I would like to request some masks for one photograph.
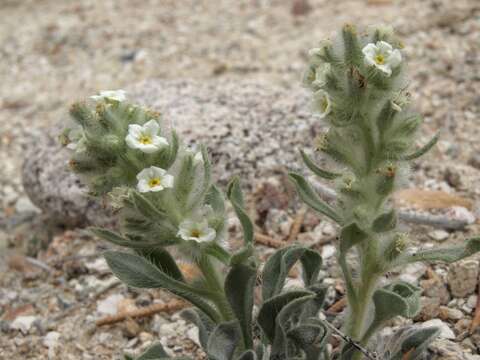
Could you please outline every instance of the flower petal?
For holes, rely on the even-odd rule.
[[[152,144],[157,147],[157,150],[162,147],[168,146],[169,144],[166,138],[158,136],[154,136],[152,139]]]
[[[138,191],[143,193],[144,192],[149,192],[151,190],[149,184],[148,186],[148,181],[146,179],[142,179],[138,182],[137,187]],[[138,176],[137,177],[138,179]]]
[[[401,52],[397,49],[396,49],[392,51],[388,59],[388,62],[392,68],[394,68],[398,66],[401,62],[402,61],[402,57]]]
[[[142,126],[141,126],[137,124],[130,124],[128,128],[128,133],[132,135],[137,138],[142,134]]]
[[[390,53],[393,49],[393,47],[388,43],[384,41],[380,41],[376,43],[376,46],[379,52],[383,53],[381,54],[386,54]]]
[[[133,134],[128,134],[125,139],[127,146],[133,149],[137,149],[140,143],[138,142],[137,138],[132,135]]]
[[[138,173],[136,177],[138,181],[144,180],[148,180],[146,179],[150,178],[150,168],[146,168],[144,169]]]
[[[151,170],[154,177],[162,177],[167,173],[166,170],[155,166],[152,166],[148,169],[152,169]]]
[[[157,121],[153,119],[143,125],[143,131],[147,134],[151,135],[152,136],[157,135],[160,128],[160,127]]]
[[[150,187],[150,191],[155,192],[161,191],[165,189],[164,188],[163,184],[160,184],[153,187]]]
[[[201,241],[211,241],[215,240],[216,236],[216,231],[212,228],[208,227],[204,232],[204,234],[198,239]]]
[[[375,66],[387,76],[390,76],[392,72],[392,70],[389,64],[379,65],[378,64]]]
[[[362,53],[367,57],[373,58],[376,54],[378,49],[377,48],[375,44],[371,43],[369,43],[362,49]]]

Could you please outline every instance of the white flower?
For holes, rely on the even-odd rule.
[[[376,44],[370,43],[365,46],[362,50],[365,57],[364,60],[367,65],[374,66],[381,71],[387,76],[390,76],[393,68],[397,67],[402,61],[402,56],[399,50],[394,48],[388,43],[384,41],[378,41]]]
[[[320,118],[323,118],[330,113],[331,109],[331,103],[330,98],[327,92],[321,89],[314,93],[314,101],[316,109],[319,110],[320,114]]]
[[[192,240],[198,242],[202,242],[213,241],[216,236],[216,231],[208,226],[208,222],[205,220],[198,222],[191,220],[185,220],[180,223],[179,227],[178,236],[185,240]]]
[[[95,95],[90,97],[92,100],[99,101],[105,99],[113,100],[116,101],[120,102],[126,100],[126,92],[123,90],[108,90],[104,91],[101,91],[99,95]]]
[[[137,187],[138,191],[143,192],[156,192],[164,190],[166,188],[172,188],[174,183],[174,178],[172,175],[168,174],[166,170],[153,166],[152,166],[143,170],[137,174],[137,181],[138,179]]]
[[[159,150],[164,146],[168,146],[168,141],[163,137],[158,136],[158,134],[160,127],[157,121],[152,119],[146,123],[142,126],[137,124],[133,124],[129,125],[128,134],[125,139],[126,142],[129,147],[134,149],[138,149],[145,153],[153,153]]]

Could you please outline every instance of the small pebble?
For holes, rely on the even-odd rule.
[[[449,234],[447,231],[439,229],[439,230],[430,231],[428,235],[433,239],[439,242],[442,242],[449,238]]]

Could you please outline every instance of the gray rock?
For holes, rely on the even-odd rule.
[[[10,328],[21,331],[24,334],[28,334],[33,325],[38,319],[36,316],[18,316],[11,324]]]
[[[35,213],[39,211],[39,209],[33,204],[32,203],[28,197],[24,196],[21,196],[17,201],[15,205],[15,210],[19,213]]]
[[[479,272],[479,266],[478,261],[472,260],[464,260],[450,265],[448,273],[448,282],[452,295],[455,297],[463,298],[473,293],[474,292],[478,282]]]
[[[203,143],[208,146],[215,164],[215,177],[224,185],[233,174],[240,174],[245,184],[254,184],[256,178],[282,173],[287,168],[299,169],[302,165],[296,149],[310,144],[317,131],[319,121],[311,116],[309,109],[309,94],[302,88],[288,90],[261,83],[237,81],[220,81],[213,83],[203,82],[150,80],[135,86],[130,93],[130,98],[161,112],[165,121],[172,123],[187,144]],[[77,176],[69,172],[66,166],[69,156],[68,150],[61,148],[56,139],[59,131],[59,127],[46,131],[35,139],[27,152],[23,170],[23,183],[29,197],[45,213],[61,222],[69,224],[103,224],[110,219],[101,205],[87,196],[85,187]]]
[[[452,329],[448,326],[448,324],[439,319],[433,319],[423,323],[420,325],[422,328],[437,327],[441,330],[438,337],[442,339],[455,339],[455,334]]]
[[[459,309],[451,308],[447,306],[440,306],[439,309],[440,317],[444,320],[451,320],[456,321],[461,319],[464,317],[464,313],[460,310]]]
[[[105,215],[105,210],[103,206],[87,195],[87,187],[81,182],[79,178],[68,169],[69,150],[63,148],[57,140],[62,128],[58,126],[41,133],[36,133],[35,140],[31,142],[31,147],[26,150],[25,159],[22,170],[22,180],[25,191],[33,203],[39,208],[50,218],[60,223],[73,226],[77,225],[94,224],[103,225],[109,223],[109,217]]]
[[[438,360],[480,360],[480,356],[466,353],[465,350],[461,346],[461,345],[443,338],[440,338],[432,342],[428,349],[434,354],[427,359]]]
[[[421,310],[420,312],[415,318],[416,321],[425,321],[433,319],[431,318],[435,318],[439,315],[440,299],[438,298],[433,298],[422,296],[420,300],[421,300]]]
[[[449,238],[449,234],[447,231],[440,229],[429,232],[428,234],[431,238],[439,242],[442,242]]]

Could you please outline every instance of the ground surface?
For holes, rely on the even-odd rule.
[[[475,0],[376,1],[358,0],[344,1],[310,0],[311,9],[301,16],[303,6],[297,5],[292,12],[292,1],[283,0],[217,1],[140,0],[70,1],[46,0],[3,0],[0,6],[1,79],[0,96],[0,246],[3,258],[0,262],[0,332],[0,358],[27,359],[57,358],[68,359],[108,359],[118,357],[124,347],[136,352],[158,337],[176,352],[196,350],[195,337],[189,326],[179,321],[170,322],[168,316],[162,315],[136,323],[126,322],[111,327],[95,329],[94,321],[117,307],[142,306],[167,300],[166,296],[153,292],[135,293],[119,285],[108,291],[111,276],[95,256],[67,261],[55,261],[65,256],[97,254],[100,246],[79,230],[67,233],[50,229],[24,196],[20,176],[23,149],[34,139],[37,130],[58,122],[65,114],[68,104],[102,89],[128,88],[132,84],[151,77],[213,79],[219,77],[261,79],[287,88],[298,83],[306,58],[306,51],[345,22],[367,25],[385,22],[393,24],[403,37],[406,45],[405,53],[411,58],[411,92],[426,120],[423,131],[425,138],[439,129],[443,129],[442,140],[430,159],[421,161],[413,178],[418,187],[438,189],[478,201],[480,188],[473,186],[480,179],[479,131],[478,127],[480,75],[480,7]],[[480,335],[478,331],[471,336],[466,332],[476,304],[475,288],[455,295],[447,275],[456,271],[438,265],[433,273],[427,268],[419,268],[413,277],[427,281],[424,302],[434,309],[439,306],[433,299],[442,298],[443,313],[433,312],[425,315],[425,319],[441,317],[454,333],[453,342],[442,342],[464,352],[476,353],[480,348]],[[55,231],[54,241],[42,256],[50,271],[44,271],[12,253],[35,255],[44,241],[52,238]],[[305,224],[303,237],[327,237],[333,234],[325,222],[319,223]],[[477,225],[472,225],[463,233],[455,232],[446,235],[446,241],[454,241],[479,230]],[[427,228],[414,228],[420,239],[444,238]],[[23,332],[10,328],[15,318],[33,316],[24,325]],[[292,217],[286,209],[277,217],[287,225]],[[279,221],[267,222],[263,230],[272,234],[283,229],[268,228]],[[436,278],[440,284],[435,291],[429,288]],[[462,312],[447,315],[447,306]],[[464,267],[457,272],[466,273]]]

